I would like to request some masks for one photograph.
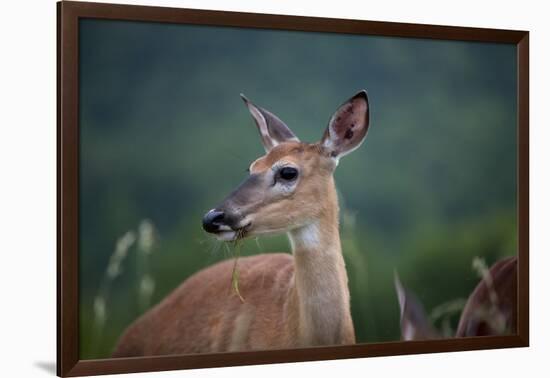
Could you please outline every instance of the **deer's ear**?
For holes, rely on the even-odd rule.
[[[320,143],[330,151],[331,156],[337,159],[351,152],[360,146],[366,136],[369,125],[369,108],[367,92],[362,90],[339,107],[331,118]]]
[[[277,145],[286,141],[300,141],[286,124],[273,114],[266,110],[255,105],[251,102],[241,93],[241,97],[248,108],[259,130],[263,146],[267,152]]]
[[[419,340],[439,338],[438,334],[434,329],[431,322],[426,314],[423,306],[414,294],[403,286],[398,276],[397,272],[394,272],[394,283],[399,303],[401,318],[401,329],[402,339],[406,341],[415,340]]]

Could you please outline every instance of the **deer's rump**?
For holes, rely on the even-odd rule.
[[[241,258],[238,263],[239,277],[239,290],[244,299],[244,304],[232,288],[231,282],[234,260],[227,260],[200,271],[186,280],[160,303],[129,326],[119,340],[112,357],[219,352],[239,350],[282,348],[290,346],[289,336],[293,332],[280,332],[284,328],[288,328],[291,323],[287,317],[285,309],[294,272],[293,258],[290,254],[278,253]]]

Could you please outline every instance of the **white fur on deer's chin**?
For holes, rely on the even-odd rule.
[[[216,238],[220,241],[233,241],[236,239],[237,233],[234,231],[222,231],[215,234]]]

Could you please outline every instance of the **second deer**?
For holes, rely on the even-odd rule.
[[[515,334],[517,329],[517,285],[518,263],[517,256],[510,256],[497,261],[491,268],[483,272],[482,278],[469,296],[462,310],[455,337],[489,336],[494,335]],[[401,327],[402,339],[407,341],[439,338],[442,337],[435,329],[424,308],[414,293],[402,285],[397,274],[395,274],[395,287],[401,312]]]
[[[225,242],[259,235],[287,233],[293,253],[263,254],[239,260],[239,289],[246,301],[241,300],[231,288],[233,261],[225,261],[201,271],[190,277],[158,305],[132,324],[121,337],[114,353],[115,357],[267,349],[356,343],[350,308],[348,282],[339,235],[339,209],[333,174],[340,158],[356,149],[364,141],[369,125],[369,109],[367,92],[361,91],[340,106],[332,116],[321,140],[316,143],[302,143],[278,117],[243,98],[257,126],[266,154],[251,163],[248,177],[220,204],[204,216],[203,228]]]

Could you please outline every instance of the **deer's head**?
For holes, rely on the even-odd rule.
[[[244,101],[257,125],[266,154],[253,161],[249,168],[249,176],[215,208],[206,213],[203,219],[203,227],[207,232],[215,234],[220,240],[231,241],[241,237],[280,233],[307,225],[320,217],[325,209],[324,201],[335,201],[334,192],[333,173],[340,158],[358,148],[365,138],[369,124],[369,109],[366,91],[361,91],[340,106],[331,118],[321,140],[311,144],[301,142],[284,122],[268,111],[256,106],[243,96]]]

